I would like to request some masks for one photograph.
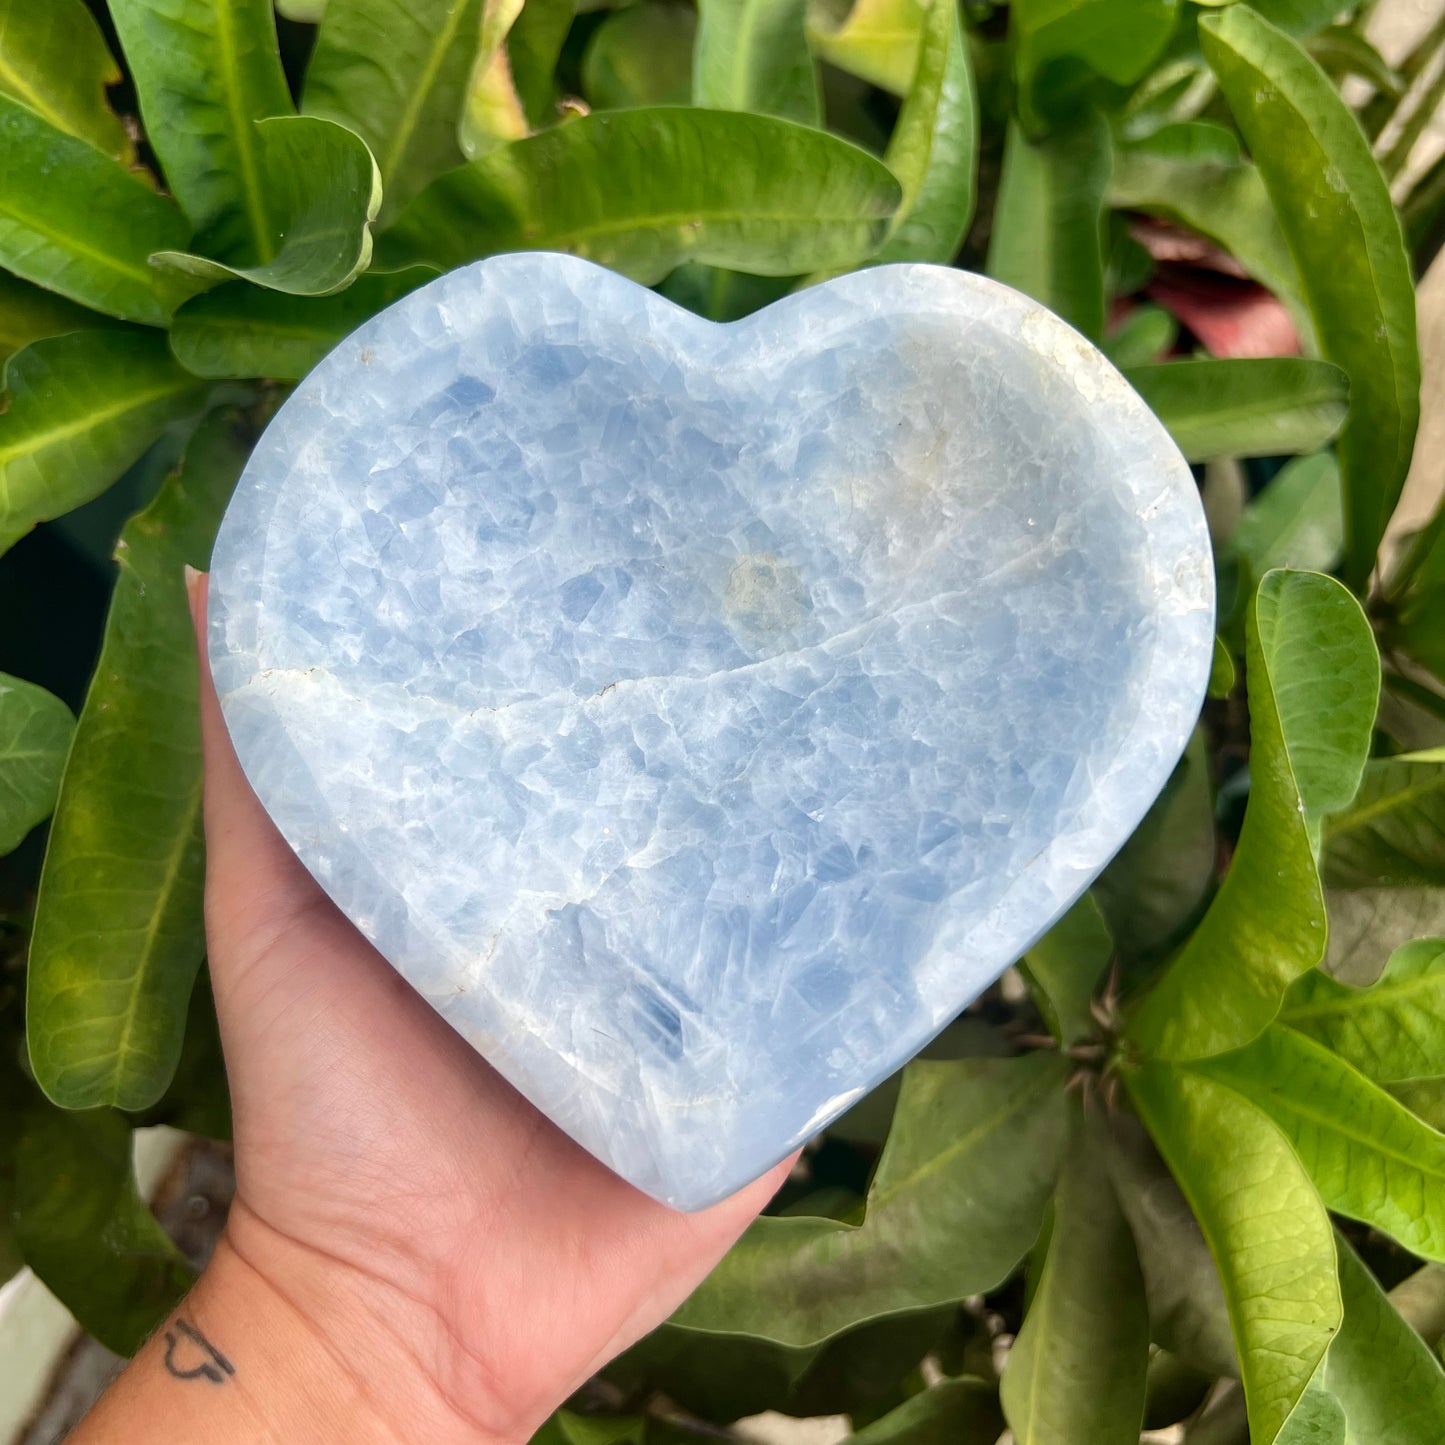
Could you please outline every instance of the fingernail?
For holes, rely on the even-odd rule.
[[[198,608],[199,584],[204,574],[186,563],[183,567],[183,577],[189,608],[194,622],[198,620]]]

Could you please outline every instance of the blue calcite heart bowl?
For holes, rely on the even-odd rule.
[[[1031,300],[976,275],[918,264],[870,269],[797,293],[740,323],[714,325],[617,276],[568,256],[501,255],[438,279],[367,323],[323,362],[283,407],[249,462],[214,549],[210,631],[212,666],[233,740],[253,787],[291,846],[352,921],[449,1023],[555,1123],[638,1188],[686,1210],[709,1204],[758,1175],[908,1059],[1056,921],[1122,844],[1167,780],[1197,716],[1211,662],[1213,599],[1209,544],[1191,472],[1158,421],[1098,351]]]

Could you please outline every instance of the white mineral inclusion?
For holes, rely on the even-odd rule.
[[[215,547],[209,640],[215,677],[241,762],[270,815],[321,885],[416,989],[514,1085],[582,1145],[644,1191],[687,1210],[713,1202],[762,1172],[913,1054],[1057,920],[1129,835],[1175,766],[1199,710],[1212,655],[1213,583],[1206,528],[1190,470],[1160,424],[1099,352],[1031,300],[976,275],[924,265],[877,267],[799,292],[745,321],[715,326],[590,263],[539,253],[496,257],[440,278],[367,323],[320,364],[281,410],[249,463]]]

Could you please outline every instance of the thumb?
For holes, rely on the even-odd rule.
[[[262,953],[303,914],[332,905],[284,840],[254,794],[238,760],[220,708],[209,665],[206,622],[208,595],[208,575],[186,568],[186,583],[199,660],[199,701],[204,767],[204,817],[207,854],[207,925],[214,970],[237,952],[249,960]]]

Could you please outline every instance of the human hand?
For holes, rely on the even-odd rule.
[[[236,1418],[235,1440],[307,1428],[309,1438],[523,1441],[592,1371],[666,1317],[698,1283],[781,1183],[787,1164],[707,1212],[683,1216],[645,1197],[586,1154],[532,1108],[424,1003],[337,910],[287,847],[249,788],[232,749],[204,661],[205,578],[191,588],[202,657],[201,708],[205,762],[206,920],[211,974],[233,1102],[237,1193],[216,1259],[176,1318],[132,1368],[157,1377],[126,1380],[98,1410],[79,1439],[120,1439],[168,1374],[252,1395]],[[206,1438],[224,1440],[211,1414]],[[206,1363],[215,1351],[234,1372]]]

